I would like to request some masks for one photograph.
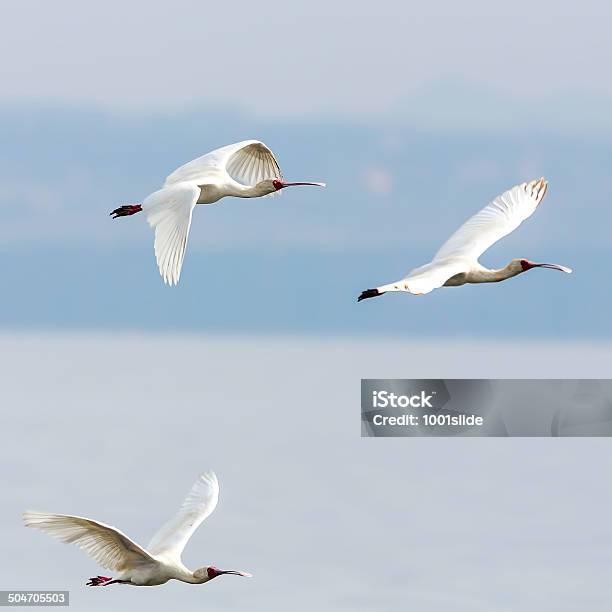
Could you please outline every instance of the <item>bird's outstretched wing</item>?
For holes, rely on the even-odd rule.
[[[165,187],[180,182],[193,182],[197,184],[205,184],[211,176],[226,173],[234,180],[244,185],[254,185],[265,179],[282,179],[282,173],[278,163],[272,151],[262,142],[255,140],[248,140],[222,147],[193,160],[180,167],[166,178]]]
[[[193,211],[201,190],[194,184],[179,183],[162,189],[148,196],[143,203],[143,208],[149,224],[155,231],[154,250],[160,273],[165,283],[173,286],[178,283],[184,258]]]
[[[451,257],[465,257],[471,259],[476,259],[493,244],[516,229],[524,220],[531,216],[546,194],[548,182],[541,178],[533,181],[515,186],[497,197],[484,208],[465,222],[442,246],[435,255],[433,262]]]
[[[244,141],[243,146],[233,145],[237,148],[228,155],[226,163],[226,169],[228,173],[233,179],[242,184],[252,186],[266,179],[282,179],[282,172],[274,155],[270,149],[264,144],[258,141]]]
[[[199,476],[184,501],[178,513],[155,534],[149,544],[148,548],[153,555],[162,554],[179,559],[188,541],[199,526],[214,510],[218,502],[219,486],[217,478],[214,472],[208,471]]]
[[[23,519],[26,526],[39,529],[65,543],[74,543],[92,557],[100,566],[113,571],[122,571],[129,568],[144,566],[155,561],[149,553],[116,528],[93,520],[77,516],[27,511],[23,515]]]

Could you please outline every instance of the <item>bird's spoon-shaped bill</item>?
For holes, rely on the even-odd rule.
[[[558,270],[567,273],[572,273],[573,270],[571,268],[557,264],[547,263],[541,263],[527,262],[528,266],[527,270],[528,269],[536,267],[541,267],[545,268]]]
[[[327,183],[321,182],[284,182],[284,181],[281,183],[283,188],[285,187],[296,186],[314,186],[325,187]]]

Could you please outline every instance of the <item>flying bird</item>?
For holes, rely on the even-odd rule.
[[[154,249],[159,270],[164,282],[172,286],[178,283],[185,253],[193,210],[196,204],[212,204],[227,196],[251,198],[274,194],[287,187],[305,185],[326,186],[318,182],[285,182],[274,154],[265,144],[256,140],[248,140],[220,148],[195,159],[178,168],[167,177],[162,188],[149,195],[141,204],[130,204],[121,206],[110,213],[113,218],[128,216],[144,211],[149,224],[155,231]]]
[[[489,269],[481,265],[478,260],[479,256],[496,242],[513,231],[526,219],[530,217],[544,198],[548,184],[543,178],[515,186],[497,197],[484,208],[465,222],[440,248],[430,263],[414,269],[404,278],[395,282],[363,291],[357,301],[380,296],[387,292],[400,291],[421,295],[443,286],[458,286],[468,283],[498,282],[515,276],[533,268],[548,268],[570,273],[571,269],[562,265],[547,263],[536,263],[526,259],[513,259],[502,269]]]
[[[27,511],[22,515],[26,526],[39,529],[65,543],[75,543],[103,567],[117,573],[116,577],[96,576],[87,582],[87,586],[107,586],[113,584],[128,584],[138,586],[148,586],[161,585],[172,579],[192,584],[203,584],[221,575],[234,575],[250,577],[250,573],[233,570],[221,570],[213,566],[207,566],[191,571],[181,562],[181,554],[187,543],[200,524],[213,512],[218,502],[219,488],[217,477],[211,470],[200,475],[192,487],[177,514],[155,534],[146,549],[142,547],[116,528],[94,520],[77,516]]]

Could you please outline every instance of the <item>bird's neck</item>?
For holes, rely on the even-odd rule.
[[[228,195],[236,197],[245,198],[260,197],[266,195],[270,192],[268,190],[257,185],[252,186],[248,186],[242,185],[238,183],[235,183],[230,186]]]
[[[163,559],[161,562],[165,570],[172,578],[186,583],[195,584],[200,584],[208,579],[206,574],[202,575],[197,572],[193,572],[183,564],[180,560],[170,559]]]
[[[190,571],[186,568],[181,568],[177,573],[177,579],[183,582],[191,584],[201,584],[208,581],[208,577],[197,577],[194,573]]]
[[[515,276],[521,273],[523,271],[514,267],[512,261],[508,265],[500,269],[488,269],[483,267],[482,269],[473,271],[468,275],[468,282],[473,283],[499,282]]]

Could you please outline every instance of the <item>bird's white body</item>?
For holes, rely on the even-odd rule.
[[[141,205],[129,205],[120,207],[111,213],[116,217],[130,215],[143,210],[148,222],[155,231],[155,253],[158,266],[164,282],[174,286],[179,281],[190,228],[193,209],[198,204],[212,204],[224,197],[252,198],[275,194],[285,187],[297,185],[311,185],[324,186],[324,183],[300,182],[289,183],[282,180],[282,172],[272,151],[262,142],[255,140],[247,140],[214,150],[183,165],[169,175],[161,189],[147,196]]]
[[[547,182],[542,178],[518,185],[500,195],[479,212],[466,221],[440,248],[430,263],[414,269],[403,279],[362,292],[359,300],[377,296],[387,292],[398,291],[421,295],[443,286],[458,286],[468,283],[478,283],[497,282],[508,279],[534,267],[547,267],[570,273],[572,269],[556,264],[538,264],[522,259],[514,259],[502,269],[489,269],[481,265],[478,259],[481,254],[497,241],[510,233],[534,212],[545,196],[547,189]]]
[[[23,514],[25,526],[37,528],[66,543],[74,543],[84,550],[104,568],[117,572],[114,578],[99,576],[90,580],[89,586],[104,586],[115,583],[130,584],[136,586],[153,586],[163,584],[173,579],[192,584],[202,584],[219,575],[226,574],[249,576],[246,572],[219,570],[213,566],[206,566],[192,572],[182,563],[181,554],[189,539],[202,522],[214,511],[218,501],[219,489],[217,477],[213,472],[205,472],[198,477],[177,514],[156,533],[146,549],[136,543],[116,528],[94,520],[72,515],[53,514],[28,511]]]
[[[191,571],[187,567],[173,559],[169,559],[159,555],[152,558],[156,561],[143,568],[135,568],[118,573],[115,578],[121,582],[128,582],[133,585],[138,586],[155,586],[164,584],[170,580],[176,580],[193,584],[199,584],[209,580],[207,579],[203,581],[196,579]]]
[[[247,140],[214,150],[183,165],[169,175],[166,179],[162,190],[171,189],[176,185],[187,184],[196,186],[200,191],[196,204],[211,204],[226,196],[243,197],[259,197],[274,193],[274,190],[266,189],[262,186],[257,188],[258,184],[267,179],[282,179],[282,172],[272,151],[262,142],[255,140]]]

